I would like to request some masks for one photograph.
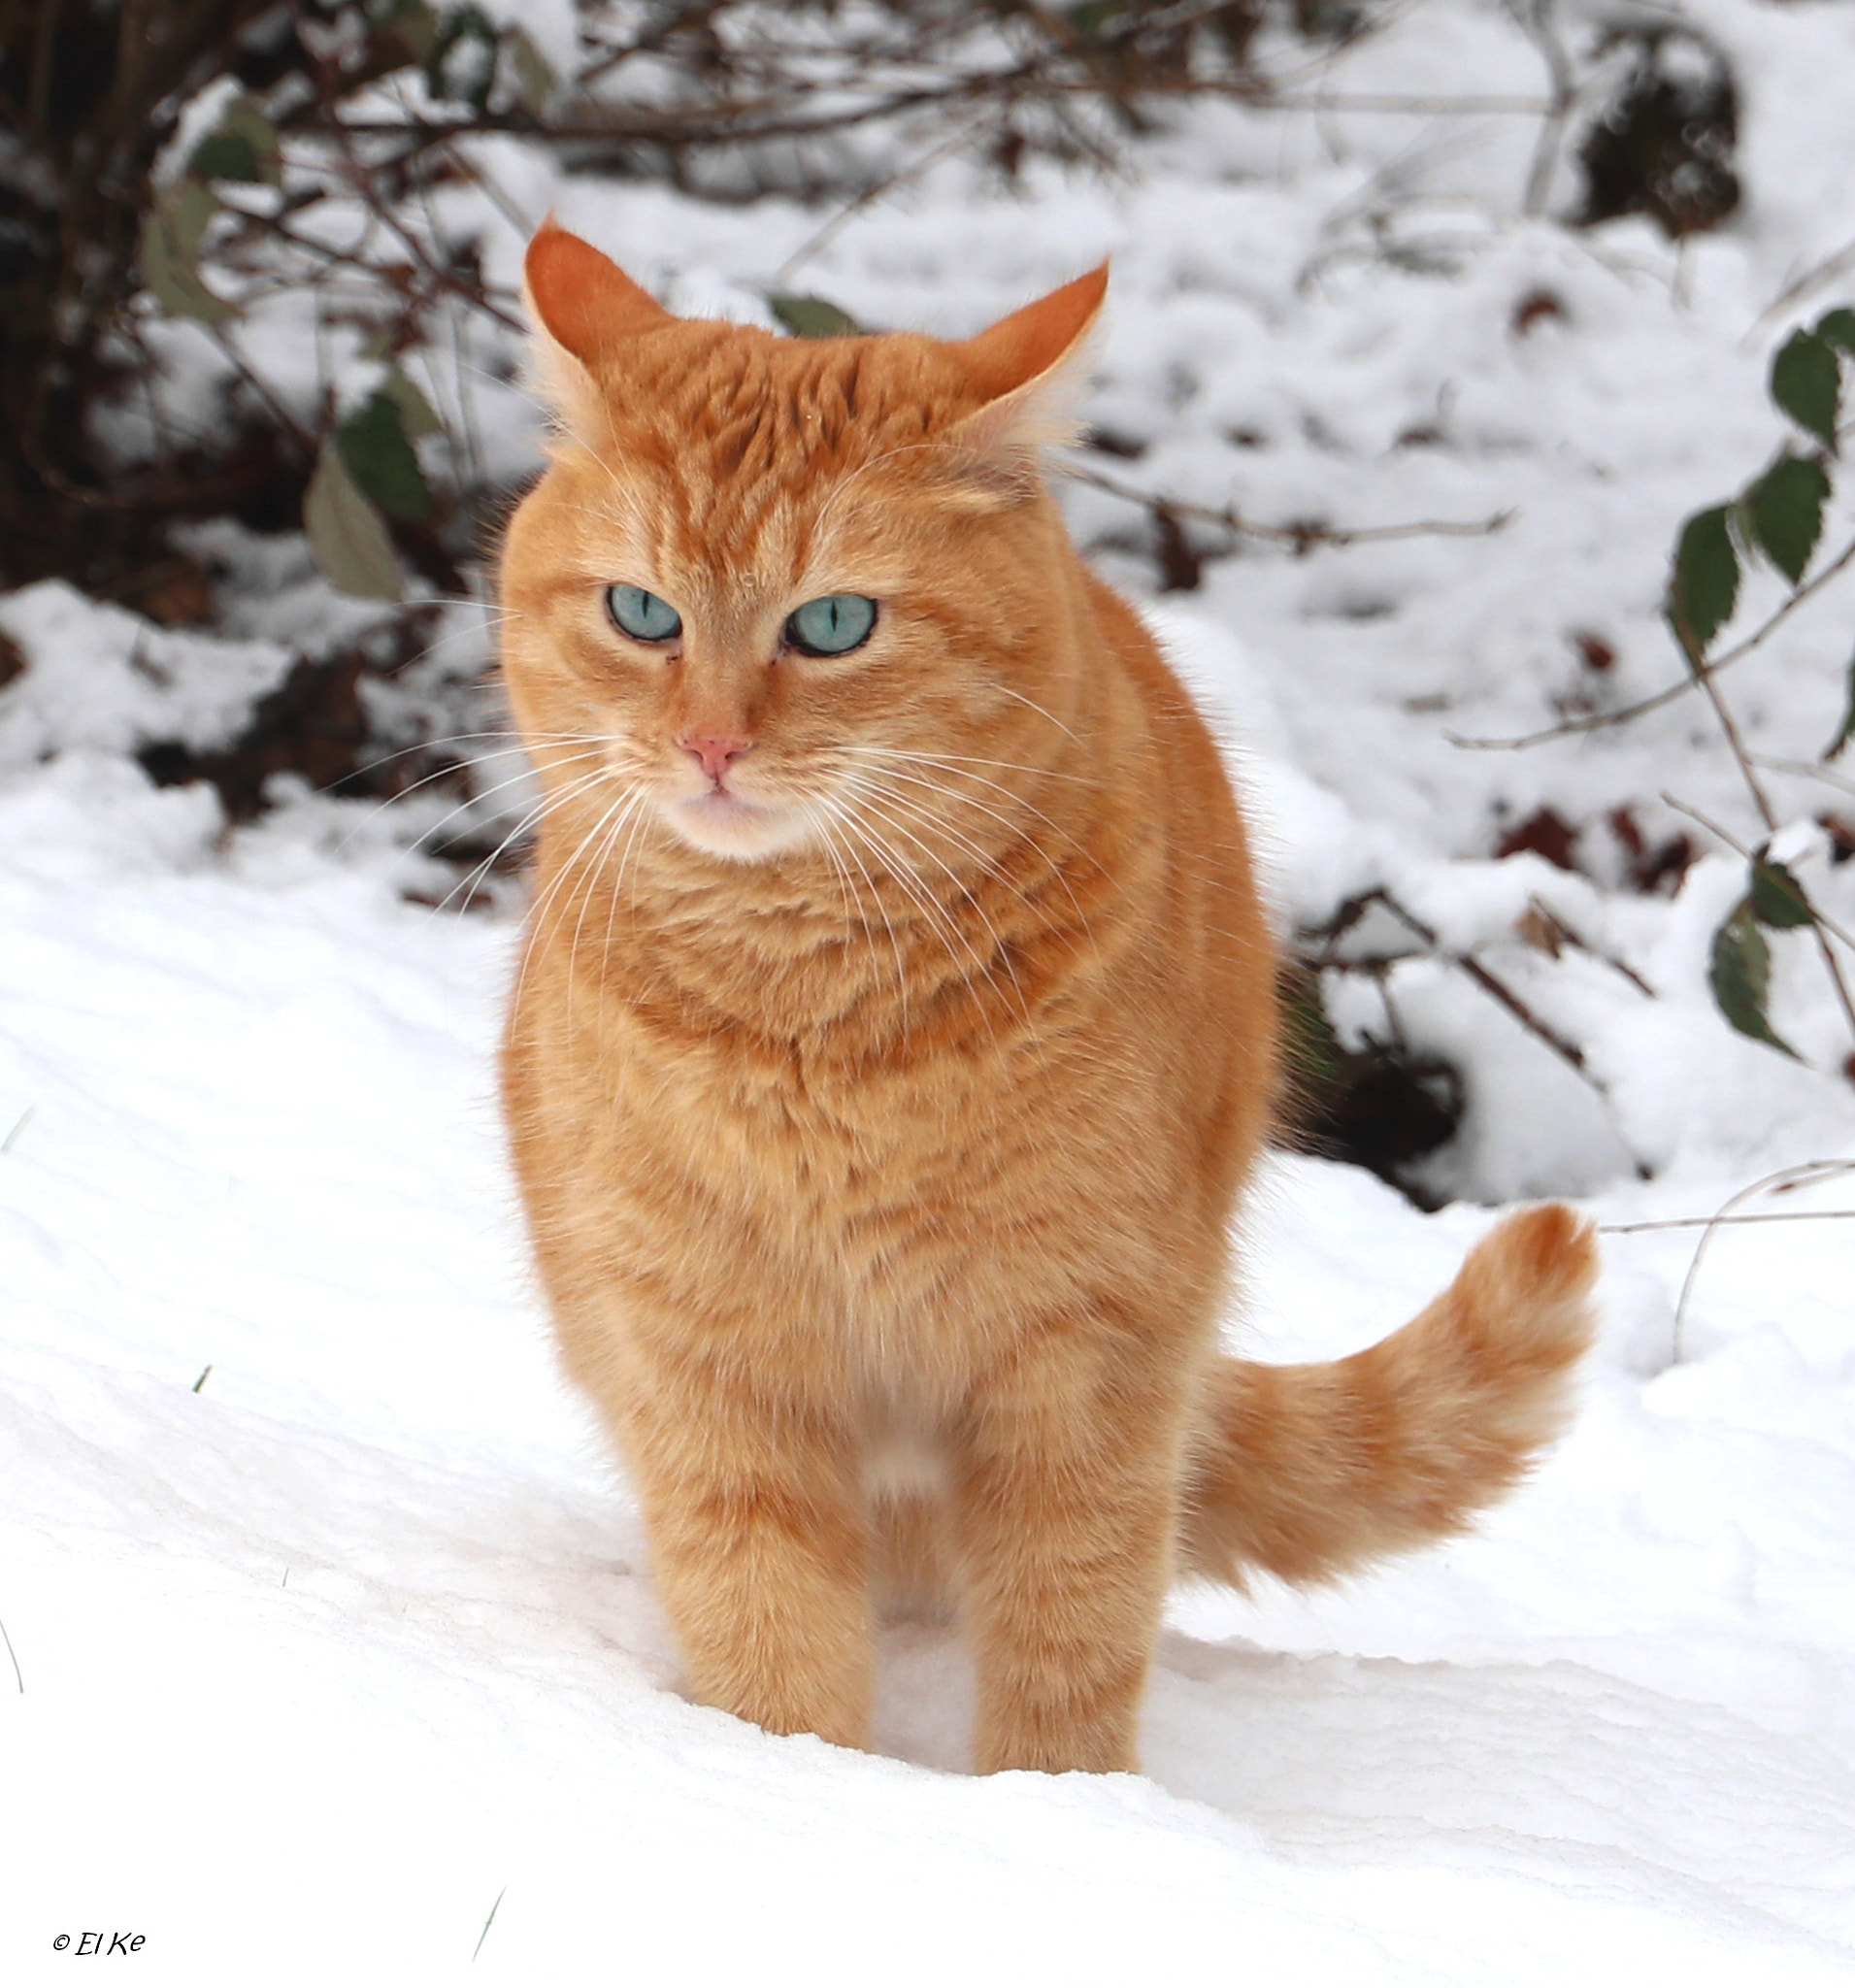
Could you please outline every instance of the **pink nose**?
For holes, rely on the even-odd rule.
[[[728,768],[751,749],[753,740],[736,737],[690,737],[679,741],[682,747],[697,758],[705,773],[712,779],[719,780]]]

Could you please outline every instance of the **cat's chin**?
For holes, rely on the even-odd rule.
[[[810,825],[800,809],[749,802],[732,794],[711,793],[696,798],[666,803],[661,810],[664,820],[683,842],[705,853],[736,861],[748,862],[763,860],[798,845],[810,837]]]

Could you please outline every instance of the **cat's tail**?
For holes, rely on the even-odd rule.
[[[1254,1570],[1299,1584],[1339,1577],[1382,1557],[1453,1534],[1513,1486],[1570,1415],[1571,1371],[1591,1342],[1595,1326],[1589,1298],[1599,1266],[1593,1229],[1561,1204],[1526,1209],[1501,1224],[1471,1251],[1453,1284],[1404,1329],[1359,1354],[1324,1365],[1275,1366],[1221,1359],[1211,1369],[1187,1464],[1179,1573],[1238,1585]]]

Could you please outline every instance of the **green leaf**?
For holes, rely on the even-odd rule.
[[[1119,23],[1132,11],[1127,0],[1080,0],[1080,4],[1073,5],[1064,11],[1073,29],[1082,36],[1092,37],[1109,27]]]
[[[398,409],[405,435],[412,441],[441,432],[444,424],[424,394],[414,381],[397,366],[387,374],[380,391]]]
[[[402,597],[399,566],[383,517],[348,473],[338,447],[325,442],[305,499],[304,523],[315,557],[326,577],[340,591],[361,599],[396,601]]]
[[[503,53],[508,66],[515,98],[523,110],[536,118],[544,116],[550,106],[558,85],[554,71],[525,29],[518,25],[505,29],[502,39]]]
[[[1713,935],[1709,968],[1709,988],[1722,1016],[1739,1032],[1800,1061],[1796,1051],[1772,1027],[1766,1012],[1770,985],[1771,960],[1770,947],[1755,920],[1749,897],[1743,898]]]
[[[1695,514],[1683,526],[1675,548],[1665,613],[1692,668],[1699,670],[1712,638],[1734,612],[1741,572],[1729,528],[1727,508],[1722,506]]]
[[[384,388],[371,396],[337,431],[337,444],[343,463],[359,489],[391,517],[410,523],[425,522],[432,514],[432,496],[410,441],[401,406]]]
[[[1795,587],[1799,584],[1821,533],[1824,509],[1831,492],[1830,478],[1819,462],[1787,452],[1748,488],[1743,499],[1752,540]]]
[[[1834,449],[1840,396],[1839,365],[1835,348],[1820,336],[1801,330],[1793,334],[1773,358],[1770,381],[1771,398],[1795,420]]]
[[[436,98],[466,102],[480,113],[485,108],[495,78],[499,38],[496,26],[477,6],[467,5],[442,17],[436,41],[424,62],[427,83]]]
[[[198,178],[281,185],[282,149],[278,131],[249,97],[242,94],[230,101],[214,131],[196,148],[189,161],[189,171]]]
[[[1820,756],[1825,762],[1836,758],[1855,735],[1855,656],[1852,656],[1845,673],[1846,685],[1844,711],[1836,735]]]
[[[189,171],[204,179],[243,182],[257,182],[261,177],[256,153],[248,140],[236,134],[216,133],[204,140],[195,149],[189,161]]]
[[[1750,888],[1747,901],[1758,923],[1772,930],[1795,930],[1813,924],[1815,915],[1805,891],[1788,866],[1770,858],[1762,849],[1753,856],[1750,869]]]
[[[1815,326],[1815,335],[1849,355],[1855,356],[1855,309],[1839,307],[1826,314]]]
[[[386,4],[371,9],[378,24],[399,42],[414,60],[423,63],[430,59],[441,34],[441,23],[438,15],[426,0],[386,0]]]
[[[234,307],[206,286],[197,267],[197,250],[218,203],[209,188],[189,179],[163,192],[143,219],[138,256],[144,284],[169,315],[209,323],[221,322],[237,315]]]
[[[775,292],[766,299],[773,314],[790,334],[802,339],[819,339],[860,335],[865,328],[846,312],[828,300],[812,295]]]

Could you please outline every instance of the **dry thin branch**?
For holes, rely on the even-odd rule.
[[[1623,1235],[1702,1228],[1710,1230],[1720,1227],[1807,1221],[1855,1219],[1855,1209],[1785,1211],[1749,1215],[1713,1215],[1598,1225],[1598,1234]]]
[[[1817,780],[1846,794],[1855,795],[1855,780],[1818,762],[1797,760],[1754,754],[1753,763],[1765,770]]]
[[[1660,797],[1666,805],[1693,820],[1749,863],[1755,860],[1755,853],[1724,828],[1700,811],[1664,791]],[[1855,953],[1855,936],[1818,911],[1812,903],[1810,909],[1814,922]]]
[[[1831,935],[1855,951],[1855,940],[1838,923],[1827,917],[1807,896],[1803,905],[1808,913],[1812,937],[1852,1034],[1855,1038],[1855,1003],[1839,962],[1830,942]],[[1775,833],[1776,821],[1734,726],[1722,709],[1722,723],[1728,725],[1729,741],[1760,809],[1768,833]],[[1664,792],[1662,798],[1667,804],[1689,816],[1753,863],[1756,856],[1698,811]]]
[[[507,1890],[506,1885],[498,1894],[485,1920],[472,1956],[473,1963],[478,1959]]]
[[[1471,952],[1458,952],[1444,946],[1439,933],[1401,904],[1388,890],[1380,887],[1351,900],[1325,934],[1329,950],[1321,965],[1366,970],[1378,963],[1335,959],[1330,948],[1375,905],[1380,906],[1423,944],[1431,957],[1459,970],[1579,1077],[1582,1081],[1607,1101],[1607,1088],[1590,1072],[1582,1049],[1552,1028],[1525,1001]]]
[[[1811,266],[1782,289],[1754,321],[1741,343],[1742,347],[1749,346],[1769,324],[1784,315],[1797,300],[1816,286],[1841,274],[1855,264],[1855,240]]]
[[[1707,1222],[1690,1263],[1675,1309],[1671,1337],[1671,1364],[1678,1364],[1682,1356],[1682,1331],[1686,1313],[1702,1264],[1717,1229],[1730,1223],[1735,1209],[1754,1196],[1765,1191],[1779,1192],[1855,1170],[1855,1161],[1839,1159],[1802,1163],[1762,1177],[1730,1197]]]
[[[1550,17],[1550,0],[1510,0],[1510,9],[1523,33],[1532,41],[1546,70],[1550,88],[1549,100],[1541,107],[1541,122],[1522,202],[1522,212],[1529,216],[1543,214],[1564,130],[1578,97],[1578,80]]]
[[[983,118],[957,127],[951,134],[898,167],[842,207],[793,252],[773,276],[774,285],[781,287],[857,215],[968,142],[983,127]]]
[[[1798,589],[1747,637],[1709,662],[1700,665],[1677,682],[1632,705],[1613,711],[1567,720],[1533,733],[1508,737],[1466,737],[1452,733],[1444,733],[1450,744],[1467,750],[1520,749],[1569,736],[1622,724],[1659,709],[1702,685],[1759,647],[1797,609],[1855,561],[1855,541],[1850,541],[1828,566]]]
[[[1509,509],[1480,520],[1423,520],[1392,525],[1344,528],[1309,521],[1281,525],[1263,524],[1243,518],[1234,507],[1215,509],[1142,490],[1098,471],[1069,464],[1065,472],[1075,480],[1144,508],[1156,516],[1167,515],[1209,524],[1237,535],[1290,545],[1299,556],[1317,546],[1343,547],[1372,542],[1424,536],[1478,537],[1491,535],[1505,528],[1516,514]]]
[[[1552,113],[1552,100],[1519,95],[1452,96],[1395,93],[1345,92],[1304,92],[1288,95],[1244,97],[1249,109],[1284,112],[1300,110],[1432,116],[1452,115],[1473,116],[1507,115],[1537,116]],[[1206,88],[1207,94],[1227,94],[1233,91]]]
[[[1627,962],[1588,941],[1536,895],[1529,898],[1529,911],[1538,916],[1554,940],[1599,961],[1625,978],[1644,996],[1651,999],[1659,998],[1655,989]]]

